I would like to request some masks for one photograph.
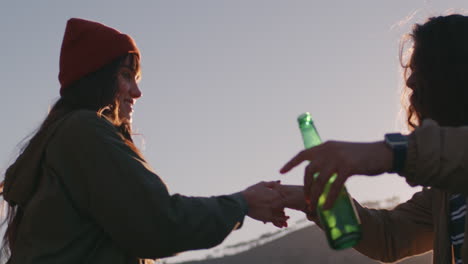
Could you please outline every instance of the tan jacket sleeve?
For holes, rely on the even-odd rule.
[[[365,208],[360,205],[355,201],[356,207],[362,222],[363,238],[355,248],[357,250],[368,257],[385,262],[393,262],[406,257],[427,252],[433,248],[433,230],[431,201],[433,190],[427,189],[423,189],[423,191],[416,193],[411,199],[391,210],[380,210]]]
[[[143,258],[157,258],[169,256],[187,250],[213,247],[223,241],[226,236],[242,222],[246,212],[245,198],[240,194],[211,197],[188,197],[176,194],[171,195],[163,182],[140,156],[135,153],[120,137],[115,127],[92,112],[81,111],[69,118],[51,142],[47,152],[48,163],[64,181],[65,185],[74,201],[87,218],[91,219],[105,231],[121,248],[135,256]]]
[[[405,167],[401,175],[405,177],[408,183],[413,186],[418,185],[435,187],[447,191],[468,195],[468,127],[441,127],[431,120],[425,120],[422,125],[413,132],[409,137],[408,154]]]

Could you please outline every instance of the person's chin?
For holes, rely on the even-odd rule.
[[[124,117],[124,121],[130,124],[132,123],[133,119],[131,115]]]
[[[132,122],[132,113],[128,114],[122,115],[119,115],[119,117],[122,122],[131,124]]]

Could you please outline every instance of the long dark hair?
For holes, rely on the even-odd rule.
[[[120,67],[124,65],[126,61],[130,61],[131,65],[127,65],[139,76],[140,69],[138,56],[130,53],[120,57],[96,71],[89,74],[76,81],[63,89],[62,95],[55,103],[35,134],[31,138],[27,144],[22,148],[22,152],[27,150],[28,147],[37,145],[44,140],[48,130],[54,123],[73,111],[84,109],[94,111],[110,121],[114,124],[122,135],[124,141],[134,150],[138,153],[138,151],[133,144],[131,127],[128,121],[119,119],[119,107],[116,98],[118,90],[117,79],[117,75]],[[17,230],[22,218],[22,208],[17,205],[8,204],[6,217],[2,225],[6,223],[8,225],[3,239],[2,252],[6,255],[13,252],[13,247],[17,234]],[[3,187],[3,181],[0,187]]]
[[[455,126],[468,125],[468,17],[457,14],[447,16],[431,17],[423,24],[416,24],[409,36],[413,43],[412,52],[409,60],[405,63],[400,55],[401,62],[404,69],[404,78],[407,84],[410,75],[415,87],[405,87],[404,96],[406,101],[407,123],[411,131],[423,121],[426,117],[434,120],[442,126]]]

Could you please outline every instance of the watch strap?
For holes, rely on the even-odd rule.
[[[408,145],[407,140],[407,136],[405,136],[399,133],[393,133],[389,134],[385,134],[385,140],[386,144],[390,147],[393,153],[393,161],[392,168],[390,172],[399,173],[403,171],[405,164],[407,153],[407,147]]]
[[[393,162],[392,171],[396,173],[398,173],[402,172],[405,164],[407,152],[407,146],[399,145],[393,147]]]

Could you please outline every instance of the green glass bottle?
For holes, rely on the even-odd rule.
[[[321,225],[326,235],[330,247],[334,249],[343,249],[355,246],[361,238],[362,232],[361,233],[360,219],[345,187],[341,191],[332,208],[328,210],[323,210],[323,206],[326,200],[327,195],[332,184],[336,178],[336,174],[334,174],[327,183],[324,190],[319,199],[317,207],[317,211]],[[318,145],[322,143],[319,135],[315,127],[312,119],[310,113],[305,113],[298,116],[298,121],[302,136],[305,148],[310,148]]]

